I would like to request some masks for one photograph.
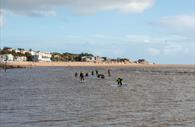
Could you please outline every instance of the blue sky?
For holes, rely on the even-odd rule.
[[[68,52],[78,53],[83,52],[89,52],[97,55],[111,57],[126,57],[135,60],[143,58],[153,62],[167,64],[194,64],[195,52],[195,30],[194,15],[195,5],[194,0],[106,0],[47,0],[0,0],[0,35],[1,47],[8,46],[16,48],[20,47],[22,48],[47,51]]]

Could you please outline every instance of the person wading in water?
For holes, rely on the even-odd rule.
[[[84,73],[82,72],[80,72],[80,80],[81,82],[84,81]]]
[[[75,76],[77,79],[78,74],[76,71]]]
[[[94,71],[91,71],[91,75],[94,76]]]
[[[108,71],[107,70],[108,73],[109,78],[111,75],[111,70],[109,68]]]
[[[98,70],[95,70],[97,76],[99,74]]]
[[[118,86],[119,88],[120,86],[121,88],[123,79],[119,77],[118,79],[117,77],[117,81],[116,79]]]

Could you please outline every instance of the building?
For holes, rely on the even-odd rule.
[[[0,57],[4,60],[2,61],[13,61],[14,60],[14,56],[11,54],[5,54]]]
[[[29,51],[29,52],[32,56],[36,55],[36,52],[34,51]]]
[[[20,50],[15,49],[14,51],[17,53],[20,53]]]
[[[94,62],[99,63],[103,62],[104,60],[104,58],[97,56],[94,57]]]
[[[95,61],[95,57],[91,56],[83,56],[81,59],[81,61],[88,62],[94,62]]]
[[[51,57],[53,56],[49,53],[40,52],[36,52],[35,55],[31,55],[33,56],[33,61],[38,62],[51,62]]]
[[[15,56],[14,59],[14,61],[21,62],[27,61],[27,57],[25,56]]]
[[[4,55],[0,55],[0,62],[2,62],[6,61],[6,56]]]

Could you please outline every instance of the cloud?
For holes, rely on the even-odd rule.
[[[150,55],[157,56],[161,54],[159,53],[161,53],[159,49],[153,48],[148,48],[147,50]]]
[[[22,15],[26,15],[34,17],[48,16],[56,16],[56,12],[51,10],[46,10],[48,11],[44,10],[38,10],[40,11],[34,10],[35,11],[31,11],[27,13],[25,12],[19,12],[14,14]]]
[[[165,26],[170,28],[183,29],[194,29],[195,27],[195,17],[191,15],[176,15],[178,16],[174,16],[162,17],[159,22],[160,25]]]
[[[153,6],[154,2],[154,0],[0,0],[1,5],[1,9],[8,10],[16,14],[23,15],[34,16],[38,15],[39,16],[41,15],[45,16],[50,15],[55,15],[54,10],[58,7],[63,7],[63,8],[71,10],[76,13],[81,14],[92,14],[96,13],[100,11],[119,11],[125,13],[133,12],[138,13],[140,13]]]
[[[172,44],[171,45],[165,46],[163,49],[163,55],[172,55],[185,54],[189,53],[189,49],[180,45]]]
[[[5,24],[3,16],[3,11],[0,10],[0,27],[1,29],[4,25]]]

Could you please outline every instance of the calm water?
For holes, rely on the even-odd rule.
[[[112,77],[106,77],[106,79],[102,80],[94,78],[88,78],[85,83],[80,83],[79,80],[74,78],[74,72],[83,70],[85,73],[95,68],[88,68],[84,67],[80,68],[62,67],[42,67],[44,68],[22,69],[18,69],[8,70],[7,74],[0,70],[0,127],[195,127],[195,68],[191,67],[147,68],[112,68]],[[114,87],[111,85],[116,84],[115,79],[119,76],[124,79],[124,83],[128,83],[128,87]],[[98,68],[101,73],[105,73],[106,68]]]

